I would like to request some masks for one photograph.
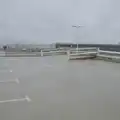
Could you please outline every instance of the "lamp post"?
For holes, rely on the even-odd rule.
[[[72,25],[72,27],[77,29],[77,36],[78,34],[78,29],[84,26],[80,25]],[[76,42],[77,44],[77,48],[76,48],[78,52],[79,45],[78,42]]]

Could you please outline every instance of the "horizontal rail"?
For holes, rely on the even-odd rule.
[[[81,58],[79,59],[83,58],[87,58],[88,56],[88,58],[92,57],[90,58],[95,57],[104,59],[108,58],[106,59],[110,59],[113,60],[111,59],[116,60],[120,60],[120,52],[110,51],[98,50],[100,49],[96,48],[95,51],[90,51],[90,49],[87,50],[89,51],[77,51],[77,50],[74,52],[69,51],[68,53],[68,57],[69,61],[71,59],[76,59]]]
[[[116,59],[120,59],[120,57],[118,56],[106,55],[99,55],[101,54],[97,55],[97,57],[110,58]]]
[[[97,48],[96,47],[93,47],[89,48],[77,48],[80,50],[97,50]]]
[[[88,55],[95,54],[96,56],[97,52],[82,52],[80,53],[70,54],[70,56],[77,56],[84,55]]]
[[[107,51],[100,50],[97,52],[101,53],[112,54],[116,54],[120,55],[120,52]]]

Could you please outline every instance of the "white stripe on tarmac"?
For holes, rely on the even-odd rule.
[[[31,99],[27,96],[25,96],[25,98],[16,99],[6,100],[0,101],[0,103],[7,103],[16,102],[20,102],[24,101],[31,102]]]
[[[11,72],[12,74],[13,70],[0,70],[1,73],[6,72]]]
[[[20,82],[18,78],[15,79],[17,80],[15,80],[18,85]]]
[[[16,80],[12,80],[0,81],[0,83],[14,83],[14,82],[18,84],[20,83],[18,78],[14,79]]]
[[[26,98],[27,102],[31,102],[31,98],[30,100],[29,96],[25,96],[25,100]]]

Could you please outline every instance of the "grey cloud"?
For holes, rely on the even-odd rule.
[[[119,4],[120,4],[119,0],[5,0],[3,3],[1,0],[0,9],[0,42],[13,43],[11,42],[18,43],[22,42],[27,43],[39,43],[64,42],[69,42],[74,41],[72,42],[87,43],[116,43],[120,38],[120,19],[119,10],[120,12]],[[77,31],[71,27],[73,24],[78,25],[84,25],[84,27],[79,29],[78,31]]]

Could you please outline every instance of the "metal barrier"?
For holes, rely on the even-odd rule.
[[[73,48],[68,50],[62,49],[44,49],[39,52],[34,52],[20,51],[16,51],[12,52],[11,50],[11,52],[7,51],[0,51],[0,57],[36,57],[45,56],[60,55],[66,55],[67,53],[68,57],[68,60],[75,59],[89,59],[94,58],[104,60],[109,60],[116,61],[120,62],[120,52],[107,51],[99,50],[101,49],[94,47],[90,47],[92,48],[83,48],[73,49]]]
[[[85,59],[92,58],[96,57],[96,56],[98,52],[97,53],[97,48],[79,48],[79,49],[75,51],[71,50],[73,51],[70,50],[67,52],[68,56],[68,60],[77,59]]]
[[[45,56],[58,55],[64,55],[68,53],[64,50],[56,50],[58,49],[54,50],[44,49],[44,50],[39,51],[41,52],[33,52],[19,51],[10,52],[8,51],[4,52],[4,57],[36,57]]]
[[[90,51],[88,52],[92,51],[91,52],[97,51],[97,48],[96,47],[92,47],[90,48],[80,48],[76,49],[78,48],[73,49],[73,48],[69,50],[71,54],[74,53],[85,52]]]
[[[120,52],[108,51],[98,50],[98,53],[101,54],[114,56],[120,56]]]
[[[37,57],[41,56],[41,53],[39,52],[5,52],[5,57]]]
[[[58,55],[66,55],[68,53],[64,50],[60,50],[52,51],[41,50],[41,56],[45,56]]]
[[[98,50],[97,59],[108,60],[117,61],[115,62],[120,62],[120,52],[116,52],[108,51]]]
[[[91,59],[92,58],[104,60],[109,60],[117,62],[120,62],[120,52],[105,51],[101,50],[98,48],[92,49],[94,48],[89,49],[91,48],[84,48],[86,49],[82,48],[82,50],[70,51],[69,49],[68,54],[68,60],[81,59]],[[84,50],[88,49],[87,50],[87,51]]]
[[[4,51],[0,51],[0,57],[4,57],[5,56],[5,52]]]

